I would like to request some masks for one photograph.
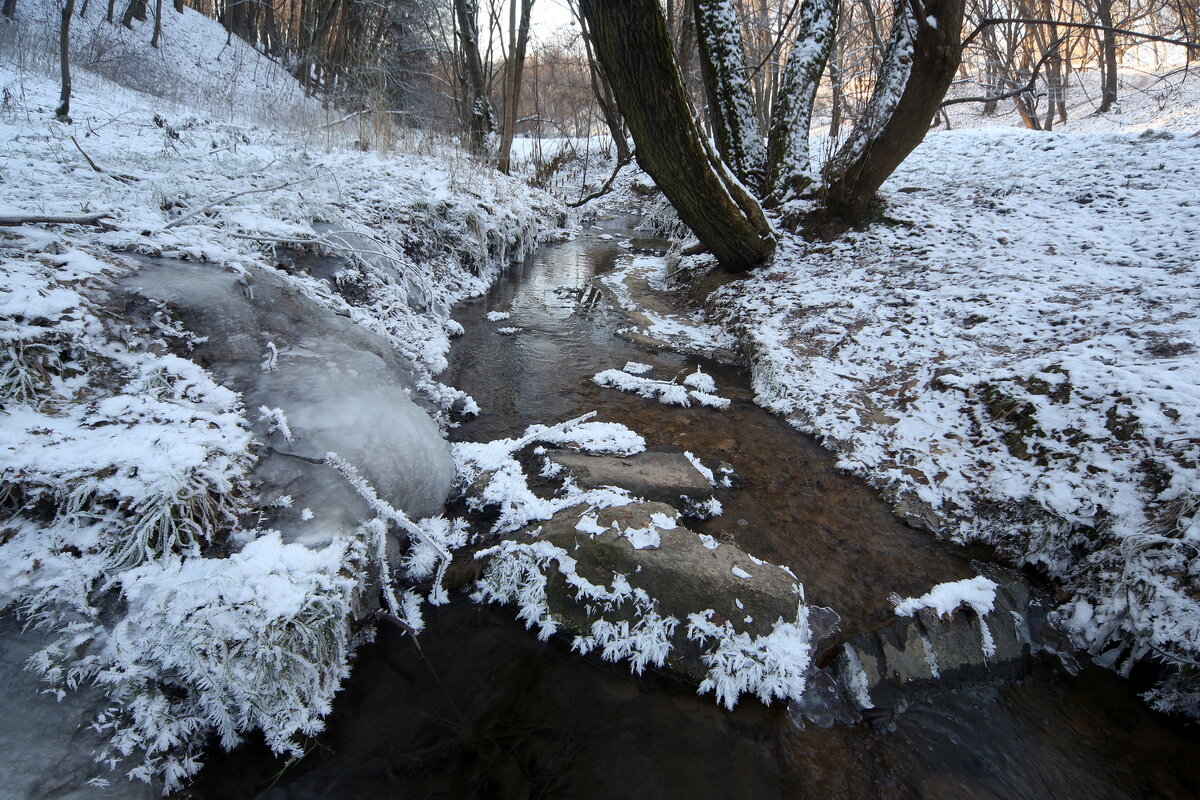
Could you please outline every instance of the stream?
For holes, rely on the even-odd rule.
[[[478,606],[460,594],[447,606],[428,609],[419,649],[392,626],[381,626],[376,643],[362,647],[326,727],[302,761],[288,767],[258,743],[227,754],[215,752],[186,797],[285,799],[427,797],[468,798],[1103,798],[1200,796],[1199,734],[1147,710],[1131,683],[1093,666],[1072,677],[1047,653],[1037,657],[1031,675],[1019,683],[947,694],[860,724],[798,728],[783,707],[745,698],[732,713],[674,679],[578,656],[558,642],[538,642],[507,608]],[[671,447],[734,465],[742,486],[723,495],[724,514],[688,527],[729,541],[760,558],[790,567],[805,586],[808,602],[836,609],[846,630],[869,630],[890,616],[889,594],[920,595],[935,583],[974,576],[970,560],[990,558],[987,550],[952,546],[900,522],[864,482],[836,470],[834,456],[755,404],[744,372],[714,363],[698,362],[733,402],[727,411],[666,406],[591,383],[593,374],[637,360],[668,376],[696,368],[698,361],[670,352],[650,352],[614,336],[623,319],[590,289],[592,279],[630,254],[620,243],[643,234],[614,227],[545,247],[502,279],[486,297],[462,305],[454,316],[465,328],[440,379],[473,395],[482,412],[451,433],[455,440],[480,441],[521,434],[530,423],[555,423],[594,410],[600,420],[620,422],[646,437],[648,447]],[[488,321],[491,311],[510,311],[507,321]]]

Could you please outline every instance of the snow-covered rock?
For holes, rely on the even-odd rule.
[[[664,669],[696,683],[701,693],[714,692],[717,700],[731,709],[743,693],[757,695],[764,702],[802,697],[812,662],[814,643],[802,589],[788,571],[760,560],[734,546],[703,538],[677,523],[677,512],[663,503],[637,503],[594,511],[585,505],[563,510],[547,521],[517,533],[479,554],[486,562],[476,599],[517,605],[517,615],[543,639],[557,633],[571,638],[573,648],[583,653],[595,652],[608,661],[625,661],[639,675],[648,665]]]

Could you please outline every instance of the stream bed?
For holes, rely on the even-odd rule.
[[[306,758],[288,767],[259,744],[213,755],[186,797],[272,800],[363,797],[614,798],[1100,798],[1200,796],[1200,735],[1146,709],[1131,683],[1093,666],[1072,677],[1049,654],[1037,657],[1031,675],[1019,683],[947,694],[856,725],[799,728],[781,703],[771,707],[745,698],[732,713],[673,679],[577,656],[558,643],[538,641],[507,608],[476,605],[459,593],[446,607],[428,609],[419,649],[396,628],[382,625],[376,642],[362,648],[323,734],[313,740]],[[836,470],[834,456],[754,404],[747,376],[738,370],[668,352],[650,352],[614,336],[623,319],[592,291],[592,279],[630,254],[621,243],[642,234],[612,227],[544,248],[498,283],[487,297],[462,305],[454,316],[465,328],[440,379],[472,394],[482,412],[452,432],[455,440],[480,441],[521,434],[529,424],[559,422],[590,411],[641,433],[650,447],[671,447],[734,465],[742,484],[722,497],[724,514],[688,527],[731,541],[757,557],[790,567],[805,586],[808,602],[837,610],[844,630],[869,630],[890,616],[889,594],[920,595],[935,583],[974,576],[970,562],[991,554],[950,545],[900,522],[866,483]],[[592,374],[639,361],[668,376],[701,366],[733,402],[728,410],[669,407],[593,384]],[[511,313],[505,321],[487,319],[495,311]]]

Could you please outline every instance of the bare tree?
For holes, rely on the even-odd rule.
[[[523,72],[530,29],[530,17],[534,0],[519,0],[520,10],[518,23],[518,0],[510,0],[510,44],[505,73],[504,113],[501,142],[498,160],[498,169],[506,175],[510,170],[511,149],[516,127],[521,94]]]
[[[591,32],[596,52],[609,77],[621,111],[637,144],[636,157],[639,164],[657,183],[685,223],[726,268],[733,271],[749,269],[765,261],[774,252],[775,242],[760,206],[728,170],[697,125],[674,53],[673,44],[658,0],[580,0],[580,10]]]
[[[70,117],[70,104],[72,88],[69,54],[70,34],[70,24],[75,10],[75,0],[66,0],[61,12],[60,35],[60,60],[61,86],[59,103],[55,110],[55,114],[57,118],[69,121]]]
[[[746,77],[743,41],[733,0],[694,0],[695,24],[705,91],[708,100],[709,116],[718,150],[725,162],[737,177],[748,186],[757,188],[762,182],[765,156],[749,82]]]
[[[763,189],[770,205],[782,205],[795,198],[811,184],[809,145],[809,134],[813,105],[819,83],[828,61],[836,35],[838,7],[836,0],[807,0],[801,12],[795,42],[785,66],[781,85],[772,114],[767,154],[766,179]],[[840,81],[831,76],[835,91],[835,116],[838,112]]]
[[[488,92],[488,82],[485,76],[479,44],[478,20],[478,5],[476,0],[454,0],[458,42],[460,50],[460,79],[465,90],[462,107],[463,125],[468,134],[471,149],[480,155],[486,151],[488,138],[495,131],[494,116]]]
[[[161,38],[162,24],[162,0],[155,0],[154,23],[154,27],[151,42],[151,46],[157,49]]]

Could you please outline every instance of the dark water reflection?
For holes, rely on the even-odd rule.
[[[969,691],[914,705],[890,722],[798,731],[783,710],[744,700],[732,714],[685,686],[659,676],[631,677],[624,668],[581,659],[556,644],[541,644],[503,609],[480,608],[461,598],[429,614],[420,657],[412,642],[385,627],[374,645],[364,647],[324,733],[306,759],[286,771],[259,746],[216,757],[192,791],[193,797],[282,799],[427,797],[712,798],[1101,798],[1200,796],[1200,739],[1145,710],[1129,684],[1095,668],[1069,679],[1046,658],[1020,685]],[[697,363],[677,355],[645,352],[612,336],[619,319],[601,304],[579,303],[592,276],[626,254],[617,241],[593,236],[545,249],[479,301],[462,306],[457,317],[467,328],[442,379],[473,394],[483,413],[454,433],[458,440],[479,440],[519,434],[532,422],[554,423],[590,410],[641,432],[651,446],[675,446],[734,464],[746,485],[724,497],[726,514],[699,527],[713,534],[727,534],[756,556],[789,565],[806,585],[808,600],[837,609],[848,627],[861,628],[886,616],[888,593],[917,594],[936,582],[970,576],[969,554],[901,524],[863,483],[837,472],[829,454],[753,404],[744,374],[704,363],[734,405],[726,412],[668,407],[592,385],[590,375],[636,359],[666,377]],[[511,311],[506,321],[487,321],[488,311]]]

